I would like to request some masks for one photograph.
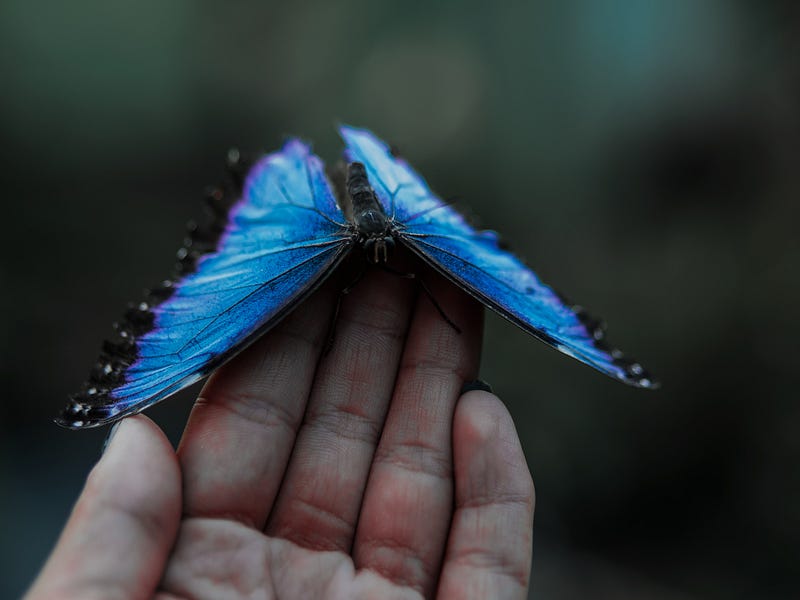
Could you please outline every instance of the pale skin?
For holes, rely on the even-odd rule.
[[[484,391],[461,392],[463,383],[477,378],[482,330],[482,307],[459,290],[427,271],[423,275],[444,312],[463,329],[458,334],[408,279],[371,269],[341,306],[332,351],[322,356],[337,288],[327,284],[271,332],[215,374],[205,386],[193,410],[176,453],[155,423],[140,415],[123,420],[88,480],[53,552],[27,594],[26,599],[231,598],[444,598],[526,598],[529,578],[534,497],[532,480],[510,414],[496,396]]]

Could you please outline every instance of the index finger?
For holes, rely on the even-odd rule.
[[[203,389],[192,411],[178,449],[178,455],[184,475],[184,513],[189,516],[230,518],[259,529],[263,526],[281,483],[304,412],[320,353],[329,325],[334,302],[335,287],[329,283],[313,294],[269,333],[213,374]]]
[[[173,450],[165,436],[146,416],[127,417],[119,425],[102,458],[89,475],[84,489],[50,558],[26,596],[27,600],[58,598],[97,598],[106,597],[149,598],[158,584],[177,533],[180,517],[180,474]]]

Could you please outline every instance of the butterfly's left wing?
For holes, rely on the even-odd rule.
[[[399,239],[438,271],[499,314],[546,343],[618,380],[637,387],[655,387],[655,382],[640,364],[623,356],[621,352],[610,348],[604,339],[604,331],[597,321],[589,317],[581,308],[570,306],[516,257],[499,246],[495,232],[474,230],[462,216],[432,193],[423,179],[403,160],[394,156],[384,143],[366,130],[342,126],[340,131],[347,145],[347,160],[364,163],[370,180],[387,214],[396,222]]]
[[[244,182],[242,196],[222,218],[220,236],[209,252],[200,256],[193,271],[172,281],[159,296],[134,308],[120,328],[121,342],[107,345],[82,391],[73,397],[57,422],[69,428],[80,428],[101,425],[142,410],[198,380],[236,353],[283,317],[298,302],[308,295],[344,256],[351,243],[320,160],[301,141],[291,140],[280,150],[263,158],[251,168]]]

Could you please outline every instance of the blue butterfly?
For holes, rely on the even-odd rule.
[[[405,161],[393,155],[387,145],[366,130],[345,126],[339,128],[346,145],[347,172],[346,189],[337,197],[320,160],[304,142],[292,138],[279,151],[265,156],[241,175],[241,192],[230,209],[218,209],[216,228],[197,232],[180,254],[186,268],[151,293],[148,300],[130,309],[119,327],[119,342],[108,342],[81,392],[71,397],[57,423],[75,429],[102,425],[141,411],[202,378],[268,330],[316,289],[353,249],[360,247],[369,263],[386,264],[398,243],[408,248],[422,260],[491,309],[544,342],[618,380],[637,387],[654,388],[657,384],[642,366],[606,344],[602,327],[580,308],[571,306],[512,254],[500,247],[495,232],[474,230],[462,216],[432,193],[423,179]]]

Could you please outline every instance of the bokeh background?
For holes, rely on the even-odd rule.
[[[538,487],[531,598],[790,599],[800,588],[800,405],[797,397],[800,236],[800,8],[796,2],[717,0],[541,0],[529,3],[335,1],[290,2],[32,2],[4,0],[0,4],[0,157],[3,204],[1,280],[3,393],[0,405],[0,597],[21,595],[47,555],[100,448],[104,431],[66,432],[49,420],[82,381],[112,323],[143,288],[168,275],[187,220],[200,214],[202,189],[223,179],[225,150],[234,145],[247,151],[274,150],[288,133],[303,136],[329,161],[338,156],[337,121],[368,127],[398,147],[443,197],[457,197],[534,266],[543,278],[609,321],[611,339],[646,363],[665,383],[655,394],[629,389],[551,351],[495,316],[488,319],[483,375],[509,404]],[[176,439],[192,402],[192,390],[149,411]]]

